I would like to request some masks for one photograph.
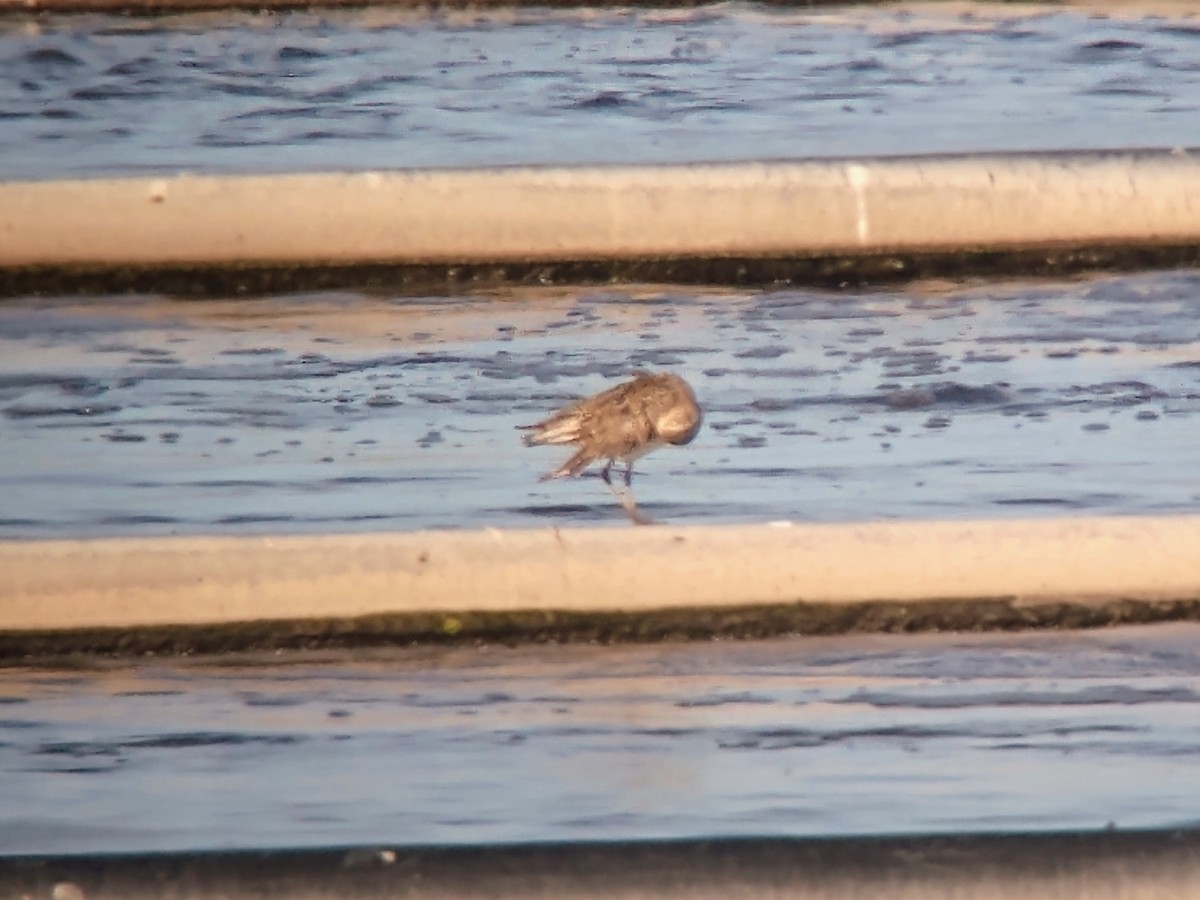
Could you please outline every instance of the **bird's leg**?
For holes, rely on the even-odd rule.
[[[611,480],[611,469],[615,460],[609,460],[600,471],[600,475],[606,486],[614,495],[619,498],[623,495],[613,484]]]
[[[631,492],[630,494],[622,495],[621,502],[623,508],[631,520],[636,525],[655,525],[659,523],[643,514],[638,510],[634,499]]]
[[[609,490],[617,499],[626,513],[635,524],[646,525],[656,523],[639,512],[631,490],[632,462],[628,462],[624,473],[625,491],[612,484],[611,475],[611,469],[615,461],[610,459],[600,472],[600,476]]]
[[[625,501],[625,492],[614,485],[611,479],[611,470],[615,462],[615,459],[610,459],[600,471],[600,476],[611,493],[624,505]],[[628,484],[628,477],[625,483]]]
[[[609,460],[607,464],[600,470],[600,476],[608,489],[618,500],[624,507],[626,504],[626,493],[612,483],[611,476],[611,470],[615,460]]]
[[[640,512],[637,508],[631,485],[633,470],[633,460],[627,460],[624,475],[625,490],[619,496],[623,508],[634,524],[639,525],[652,525],[657,523]]]

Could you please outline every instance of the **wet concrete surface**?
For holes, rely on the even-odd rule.
[[[49,178],[178,171],[241,172],[541,163],[670,162],[918,153],[1188,146],[1195,143],[1200,87],[1200,19],[1188,4],[1096,4],[1079,8],[1032,4],[934,3],[790,10],[731,4],[685,10],[344,11],[271,14],[215,13],[145,17],[10,15],[0,21],[0,178]]]
[[[813,836],[1195,826],[1200,805],[1200,626],[1181,624],[1105,631],[976,636],[877,636],[627,647],[456,648],[315,655],[283,654],[5,671],[0,692],[0,845],[4,854],[406,844],[450,844],[751,836]]]
[[[647,514],[674,522],[822,521],[1194,512],[1200,495],[1193,458],[1200,434],[1200,274],[1180,271],[1073,281],[955,285],[927,283],[900,291],[552,290],[422,300],[359,295],[315,295],[229,301],[180,301],[157,297],[86,301],[14,300],[0,306],[0,487],[0,538],[573,525],[621,521],[623,514],[596,478],[538,483],[563,455],[550,448],[523,448],[515,427],[643,367],[677,370],[692,382],[708,417],[698,438],[686,448],[665,448],[638,462],[635,489]]]

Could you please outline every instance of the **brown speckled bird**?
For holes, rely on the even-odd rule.
[[[638,372],[634,379],[572,404],[534,425],[520,427],[531,432],[524,437],[525,445],[575,445],[579,448],[567,461],[541,478],[547,480],[578,475],[594,462],[604,460],[601,477],[634,522],[647,525],[649,521],[637,511],[631,488],[634,460],[665,444],[686,445],[694,438],[701,426],[702,412],[689,385],[679,376],[669,373]],[[626,490],[622,492],[611,483],[611,467],[619,460],[625,463],[624,482]]]

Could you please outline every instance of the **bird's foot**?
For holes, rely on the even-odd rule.
[[[606,469],[600,473],[608,489],[618,501],[633,523],[637,525],[654,525],[659,523],[641,513],[637,508],[631,487],[622,489],[613,484]]]
[[[621,494],[620,499],[622,507],[631,520],[636,525],[655,525],[660,523],[650,518],[639,511],[631,494]]]

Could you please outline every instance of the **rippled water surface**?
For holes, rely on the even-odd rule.
[[[1185,271],[1079,281],[955,286],[928,284],[903,292],[689,292],[672,289],[562,290],[423,300],[328,295],[236,301],[12,301],[0,306],[0,536],[376,530],[612,522],[622,515],[596,478],[539,483],[536,478],[564,458],[555,448],[523,448],[514,428],[644,367],[669,368],[689,378],[706,410],[705,428],[687,448],[665,448],[639,462],[635,488],[649,514],[676,522],[809,521],[1195,512],[1200,496],[1194,457],[1200,442],[1200,273]]]
[[[1082,9],[1016,4],[871,4],[858,8],[789,11],[738,4],[675,10],[440,12],[364,11],[273,14],[215,14],[151,17],[10,17],[0,20],[0,178],[33,178],[180,170],[237,171],[535,163],[686,161],[835,155],[1195,145],[1200,107],[1200,16],[1183,3],[1154,14],[1112,3]]]
[[[559,463],[562,451],[522,447],[515,429],[640,367],[672,368],[690,379],[708,415],[700,436],[689,447],[662,449],[638,463],[637,496],[651,514],[678,522],[831,521],[915,518],[1194,512],[1200,498],[1194,455],[1200,440],[1200,274],[1171,272],[1100,280],[955,288],[930,284],[907,293],[687,292],[650,288],[417,300],[325,295],[238,301],[9,302],[0,307],[1,536],[374,530],[609,522],[622,516],[596,478],[539,483],[538,475]]]
[[[1015,636],[891,636],[671,646],[429,650],[325,658],[276,656],[223,663],[201,660],[89,671],[6,672],[0,693],[0,853],[36,853],[398,843],[404,844],[752,835],[812,835],[1165,827],[1197,823],[1200,791],[1200,626]]]

